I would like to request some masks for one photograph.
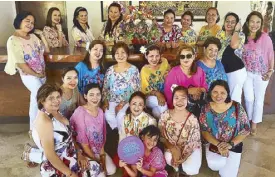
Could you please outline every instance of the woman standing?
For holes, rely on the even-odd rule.
[[[181,23],[182,27],[180,31],[181,35],[179,39],[179,44],[182,45],[188,45],[194,47],[195,47],[197,40],[197,36],[195,30],[191,28],[193,21],[194,17],[192,12],[191,11],[187,11],[183,13],[181,17]]]
[[[200,128],[198,120],[195,116],[186,109],[187,104],[188,100],[188,90],[182,86],[178,86],[174,88],[172,97],[174,109],[170,109],[166,111],[162,114],[158,125],[161,132],[161,140],[164,144],[165,148],[165,157],[167,164],[173,167],[177,172],[179,168],[189,175],[194,175],[198,174],[201,165],[202,155],[201,147]]]
[[[249,135],[250,127],[248,119],[245,111],[241,104],[237,102],[231,101],[229,87],[226,81],[221,80],[217,80],[212,83],[209,90],[208,95],[208,99],[209,103],[203,108],[200,118],[200,120],[202,131],[202,135],[206,141],[210,143],[206,147],[206,157],[207,163],[210,169],[214,171],[219,171],[220,177],[237,177],[238,172],[241,159],[241,157],[243,142],[247,135]]]
[[[119,3],[114,2],[110,4],[110,5],[108,8],[108,19],[103,25],[103,27],[101,31],[100,38],[105,40],[107,45],[114,45],[114,42],[116,42],[122,39],[122,31],[120,26],[123,21],[123,16],[121,12],[121,7]]]
[[[270,78],[274,71],[274,54],[272,42],[270,38],[266,33],[262,32],[263,20],[263,16],[258,12],[254,11],[249,14],[243,27],[243,31],[246,37],[245,46],[244,44],[243,60],[246,66],[247,71],[247,78],[244,84],[244,89],[245,103],[248,116],[251,123],[251,134],[256,135],[257,122],[258,123],[262,122],[263,111],[264,101],[265,92]]]
[[[231,13],[226,14],[224,24],[221,31],[218,32],[217,37],[221,41],[222,47],[220,51],[219,50],[218,60],[221,60],[228,78],[228,82],[230,89],[230,95],[233,100],[241,103],[242,89],[245,81],[247,77],[247,73],[244,64],[242,60],[242,54],[245,38],[244,34],[239,30],[241,30],[241,26],[238,15],[234,13],[230,12]]]
[[[94,40],[89,47],[85,57],[83,61],[79,62],[75,67],[78,72],[78,88],[81,94],[83,95],[85,86],[89,84],[90,83],[97,83],[101,86],[103,86],[103,82],[105,71],[103,62],[106,52],[106,47],[104,42],[99,40]]]
[[[227,77],[223,66],[221,62],[218,60],[216,60],[218,53],[218,52],[221,48],[221,45],[220,40],[214,37],[208,37],[204,44],[204,56],[197,62],[198,66],[202,68],[206,74],[206,80],[208,87],[209,88],[212,82],[216,80],[223,80],[227,81]]]
[[[67,46],[69,45],[62,30],[62,22],[61,13],[59,9],[55,7],[53,7],[48,10],[48,12],[46,21],[46,25],[43,30],[43,34],[44,34],[49,45],[52,48],[58,47]]]
[[[88,13],[86,8],[82,7],[77,7],[74,12],[73,24],[74,24],[73,28],[72,29],[72,35],[74,40],[75,46],[80,47],[88,48],[89,44],[95,39],[93,35],[93,33],[88,24]]]
[[[44,51],[49,53],[49,48],[46,40],[42,32],[38,30],[34,30],[34,26],[35,20],[34,16],[29,12],[23,12],[18,14],[17,15],[13,24],[16,30],[13,35],[9,38],[7,43],[8,59],[7,63],[4,70],[8,74],[12,75],[16,74],[16,70],[18,70],[23,83],[31,93],[30,96],[30,106],[29,110],[30,126],[30,130],[32,130],[33,122],[37,115],[38,109],[36,99],[37,91],[46,80],[45,70]],[[32,33],[34,32],[40,36],[43,42],[43,43]]]
[[[160,27],[161,31],[162,31],[162,35],[160,38],[160,42],[166,46],[166,48],[177,48],[179,44],[178,45],[178,40],[180,36],[179,30],[179,26],[174,24],[175,18],[175,13],[172,9],[168,9],[168,10],[164,12],[164,18],[163,23]]]
[[[210,7],[207,11],[205,15],[205,20],[207,23],[207,25],[203,26],[200,30],[197,43],[198,49],[197,58],[199,58],[199,59],[203,56],[204,52],[203,49],[203,45],[208,36],[216,36],[217,32],[222,28],[217,24],[219,22],[220,18],[218,10],[214,7]]]

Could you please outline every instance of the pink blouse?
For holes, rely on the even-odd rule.
[[[189,78],[188,78],[182,70],[180,65],[172,68],[166,77],[164,87],[164,93],[166,97],[167,101],[168,107],[171,108],[173,107],[172,102],[172,89],[177,86],[183,86],[187,88],[194,87],[201,87],[206,89],[207,91],[208,87],[208,86],[206,82],[206,75],[204,71],[199,67],[197,67],[197,72]]]
[[[252,72],[252,73],[262,75],[268,72],[271,61],[274,60],[274,56],[273,45],[271,39],[268,35],[267,33],[262,33],[261,37],[258,39],[256,43],[255,43],[253,39],[249,38],[248,37],[248,42],[244,45],[243,58],[247,71]]]
[[[79,106],[74,112],[71,118],[70,119],[70,123],[72,127],[73,131],[77,133],[76,137],[76,141],[80,143],[86,144],[90,144],[89,145],[92,151],[96,154],[100,154],[101,149],[103,148],[105,143],[106,137],[106,125],[104,115],[102,109],[98,108],[98,113],[97,117],[94,117],[88,113],[86,109],[82,106]]]

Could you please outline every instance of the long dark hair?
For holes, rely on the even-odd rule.
[[[123,15],[121,13],[121,8],[120,4],[119,4],[115,2],[113,2],[113,4],[112,2],[108,8],[108,17],[107,24],[105,28],[104,34],[104,38],[107,34],[111,37],[113,33],[114,28],[118,25],[119,22],[123,20]],[[119,9],[120,15],[119,19],[117,20],[113,26],[112,25],[111,19],[109,17],[109,12],[111,7],[117,7]]]
[[[53,11],[59,11],[61,14],[61,12],[57,7],[53,7],[49,9],[47,15],[46,21],[46,25],[45,26],[53,27],[52,22],[52,15]],[[60,24],[62,24],[62,21],[63,23],[61,16],[60,18]]]
[[[97,44],[99,44],[103,46],[103,54],[101,58],[99,63],[100,67],[100,73],[103,74],[105,73],[104,63],[104,59],[106,52],[106,46],[104,42],[105,41],[99,40],[93,40],[90,45],[89,48],[88,52],[87,52],[83,61],[82,61],[90,70],[92,67],[90,61],[90,50]]]
[[[82,27],[77,19],[78,16],[80,11],[86,11],[88,13],[87,9],[83,7],[77,7],[74,12],[73,22],[74,26],[75,27],[76,27],[82,32],[86,33],[84,29]],[[86,24],[88,29],[89,29],[88,21]]]
[[[182,51],[184,50],[191,51],[194,56],[195,54],[195,49],[191,46],[185,45],[181,47],[180,47],[177,53],[176,59],[174,63],[173,62],[172,67],[180,65],[180,56]],[[191,66],[190,73],[191,71],[191,75],[194,75],[197,71],[197,65],[195,60],[194,60]]]
[[[247,16],[246,21],[243,26],[243,32],[245,35],[245,45],[248,41],[248,37],[250,32],[249,31],[249,26],[248,28],[250,18],[254,15],[260,18],[261,20],[261,24],[260,29],[256,32],[256,36],[254,40],[255,44],[259,38],[260,38],[262,34],[263,22],[263,18],[261,13],[256,11],[253,11]]]

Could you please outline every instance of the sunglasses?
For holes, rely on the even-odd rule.
[[[192,54],[188,54],[186,55],[180,55],[180,59],[186,59],[184,58],[188,59],[191,59],[193,55]]]

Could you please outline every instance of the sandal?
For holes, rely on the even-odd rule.
[[[26,164],[28,168],[33,168],[38,166],[40,164],[33,162],[32,163],[29,159],[29,156],[30,152],[33,147],[28,143],[27,142],[24,146],[24,149],[22,154],[21,159],[22,160],[26,161]]]

